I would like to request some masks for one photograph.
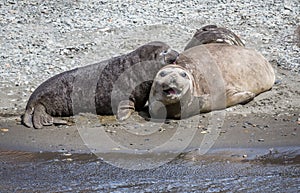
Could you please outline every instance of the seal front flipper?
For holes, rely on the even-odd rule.
[[[198,110],[198,113],[204,113],[208,112],[212,110],[212,99],[210,94],[205,94],[201,96],[195,96],[193,100],[194,101],[192,107],[193,105],[193,108],[197,107],[201,108]]]
[[[207,108],[208,104],[206,100],[206,96],[204,95],[202,96],[195,96],[191,99],[193,100],[187,104],[184,103],[182,107],[181,118],[187,118],[191,116],[196,115],[203,112],[203,108]]]
[[[227,102],[227,106],[232,106],[238,104],[244,104],[252,100],[256,95],[256,94],[249,91],[239,91],[231,89],[228,89],[226,92]]]
[[[134,102],[130,100],[124,100],[120,102],[118,106],[117,114],[117,118],[119,121],[123,121],[129,118],[131,114],[135,111]]]
[[[35,106],[33,114],[33,118],[32,119],[33,125],[36,129],[40,129],[44,126],[49,126],[55,124],[67,124],[67,121],[62,120],[53,117],[48,114],[47,115],[46,109],[43,105],[39,104]]]

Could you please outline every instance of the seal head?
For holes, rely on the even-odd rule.
[[[154,112],[152,117],[158,118],[167,117],[180,118],[181,116],[183,105],[190,104],[193,93],[193,76],[184,68],[178,65],[168,65],[159,70],[155,78],[150,92],[149,103],[150,103],[149,107],[150,113]],[[162,115],[163,112],[166,115]]]
[[[207,25],[197,30],[196,32],[189,43],[188,43],[184,49],[185,50],[189,49],[189,48],[204,44],[217,43],[219,43],[233,45],[244,47],[245,46],[241,39],[234,33],[230,30],[226,28],[215,26],[217,25]]]

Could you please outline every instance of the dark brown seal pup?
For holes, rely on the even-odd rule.
[[[190,41],[183,50],[186,50],[192,47],[203,44],[216,43],[223,43],[231,45],[241,46],[244,47],[245,45],[237,35],[228,29],[220,27],[218,27],[215,25],[207,25],[203,27],[199,29],[198,29]]]
[[[138,48],[134,51],[128,54],[117,57],[98,63],[70,70],[57,75],[47,80],[38,87],[31,95],[27,104],[25,113],[22,119],[23,124],[29,127],[42,128],[43,126],[55,124],[65,124],[67,122],[55,117],[70,116],[82,112],[96,113],[102,115],[111,115],[114,113],[118,113],[117,117],[122,120],[128,118],[133,111],[143,108],[148,98],[151,87],[152,81],[155,75],[160,68],[167,64],[173,63],[178,56],[177,52],[173,50],[166,44],[162,42],[151,42]],[[118,93],[112,96],[113,86],[117,83],[119,78],[124,72],[125,76],[117,86],[132,90],[118,90],[126,93]],[[148,78],[143,81],[135,79],[147,75]],[[137,82],[137,85],[130,85]],[[131,72],[126,74],[126,71]],[[131,75],[134,77],[127,77]]]
[[[180,54],[175,64],[168,65],[162,68],[157,74],[153,82],[149,98],[149,108],[151,117],[158,118],[184,118],[204,112],[221,109],[241,103],[245,103],[254,98],[258,94],[268,90],[273,86],[275,79],[275,73],[270,63],[260,54],[254,50],[232,45],[211,43],[198,46],[189,49]]]

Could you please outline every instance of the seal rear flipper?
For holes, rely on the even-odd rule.
[[[67,121],[61,120],[53,117],[48,114],[47,115],[46,109],[43,105],[39,104],[35,107],[35,109],[33,115],[33,124],[36,129],[40,129],[44,126],[49,126],[55,124],[67,124]]]
[[[32,109],[31,111],[28,109],[26,109],[25,114],[21,117],[22,121],[22,125],[23,124],[28,127],[30,128],[33,127],[32,118],[33,117],[32,114]]]
[[[124,100],[120,102],[118,106],[117,114],[117,118],[119,121],[123,121],[127,119],[128,119],[135,110],[134,102],[130,100]]]

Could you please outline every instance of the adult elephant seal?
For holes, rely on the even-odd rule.
[[[190,41],[186,46],[184,49],[185,50],[198,45],[213,43],[222,43],[232,45],[240,46],[244,47],[245,46],[241,39],[234,33],[228,29],[226,28],[219,27],[215,25],[207,25],[197,30]]]
[[[173,63],[178,56],[177,52],[173,50],[164,42],[151,42],[138,48],[134,51],[128,54],[117,57],[98,63],[70,70],[57,75],[47,80],[38,87],[31,95],[27,104],[25,113],[22,118],[22,122],[29,127],[42,128],[43,126],[55,124],[66,124],[67,122],[56,117],[70,116],[82,112],[95,113],[101,115],[110,115],[116,112],[118,118],[122,120],[128,118],[133,111],[143,108],[148,99],[153,78],[159,69],[167,64]],[[139,66],[135,72],[131,73],[132,77],[127,77],[126,82],[122,82],[125,88],[131,88],[131,90],[123,90],[123,92],[131,92],[124,94],[120,93],[113,103],[111,99],[111,94],[115,83],[122,74],[129,70],[135,66]],[[137,77],[139,78],[146,74],[153,77],[145,81],[138,82]]]
[[[248,49],[242,47],[223,44],[216,44],[212,43],[198,46],[189,49],[180,54],[176,61],[176,65],[168,65],[162,68],[157,74],[155,78],[150,92],[149,101],[149,112],[152,118],[173,118],[178,119],[187,117],[204,112],[221,109],[241,103],[245,103],[252,99],[258,94],[270,89],[274,83],[275,79],[274,71],[270,63],[260,54],[254,50]]]

